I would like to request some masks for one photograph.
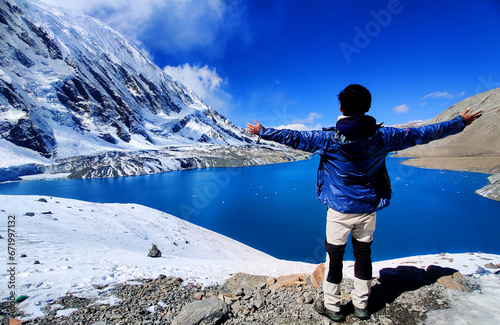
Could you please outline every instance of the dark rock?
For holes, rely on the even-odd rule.
[[[45,198],[41,198],[37,200],[39,201],[37,202],[42,202],[47,203],[47,200]]]
[[[16,145],[37,151],[43,156],[47,158],[52,158],[54,154],[54,148],[56,145],[56,141],[52,129],[47,125],[35,123],[32,119],[20,118],[14,126],[10,130],[6,138],[9,141]]]
[[[16,59],[27,68],[30,68],[36,64],[24,54],[23,52],[17,49],[16,48],[15,53]]]
[[[500,264],[494,264],[490,262],[490,263],[485,264],[484,266],[485,268],[498,269],[500,268]]]
[[[149,252],[147,256],[155,258],[158,258],[162,256],[162,254],[161,252],[156,245],[153,245]]]
[[[111,134],[108,133],[104,134],[103,134],[98,137],[109,143],[113,144],[117,144],[118,142]]]

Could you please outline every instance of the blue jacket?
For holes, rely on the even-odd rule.
[[[336,126],[313,131],[298,131],[286,129],[261,128],[258,135],[265,140],[271,140],[298,149],[320,155],[321,158],[317,173],[316,198],[322,203],[337,211],[345,213],[370,213],[381,209],[389,205],[392,192],[389,178],[385,164],[385,158],[389,153],[432,141],[461,132],[465,127],[465,120],[461,115],[449,121],[415,128],[400,129],[391,127],[384,127],[376,122],[373,117],[365,115],[346,117],[339,120]]]

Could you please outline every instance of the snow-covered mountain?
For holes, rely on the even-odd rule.
[[[0,146],[35,157],[42,155],[48,161],[80,155],[92,155],[108,151],[146,149],[156,150],[164,146],[208,143],[220,145],[233,144],[237,145],[253,143],[252,139],[244,134],[243,129],[236,126],[205,103],[193,92],[166,74],[120,34],[96,19],[75,11],[51,7],[36,1],[20,0],[0,0]]]

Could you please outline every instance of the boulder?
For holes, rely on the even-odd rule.
[[[324,276],[325,268],[324,263],[320,263],[313,272],[311,276],[311,283],[315,289],[320,289],[322,281],[324,280]]]
[[[255,287],[262,288],[266,286],[266,282],[269,277],[242,273],[237,273],[225,282],[222,288],[222,292],[237,295],[241,295],[241,293],[249,290]]]
[[[230,310],[229,305],[215,297],[211,297],[204,300],[194,301],[184,306],[177,316],[173,319],[172,325],[182,325],[186,324],[201,325],[213,325],[222,323],[226,319],[228,318]]]
[[[471,292],[472,290],[467,284],[465,277],[457,270],[452,268],[448,268],[431,265],[427,269],[428,274],[439,284],[447,288],[465,292]]]
[[[465,292],[471,292],[471,290],[467,285],[465,280],[461,274],[457,272],[457,274],[456,275],[452,275],[444,276],[438,279],[437,282],[441,285],[442,285],[447,288]]]
[[[307,280],[308,276],[307,274],[293,274],[291,275],[281,276],[276,279],[276,283],[268,287],[273,291],[282,287],[293,286],[305,284],[307,284]]]
[[[485,264],[484,266],[485,268],[498,269],[500,268],[500,264],[494,264],[490,262],[490,263]]]
[[[161,251],[159,250],[157,246],[153,244],[152,248],[150,249],[148,254],[147,256],[155,258],[161,257],[162,255]]]

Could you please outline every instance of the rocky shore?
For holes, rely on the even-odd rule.
[[[0,182],[19,180],[24,177],[41,177],[60,174],[72,179],[116,177],[142,175],[189,169],[223,167],[236,167],[251,166],[296,161],[311,158],[309,153],[271,144],[263,144],[261,145],[222,146],[219,145],[179,146],[166,147],[160,150],[110,151],[93,155],[77,156],[54,160],[51,164],[29,164],[4,168],[0,168]]]
[[[314,305],[322,302],[322,291],[321,286],[323,266],[319,265],[313,275],[297,274],[277,278],[238,273],[219,286],[204,287],[199,284],[186,283],[180,278],[161,275],[154,279],[140,279],[113,286],[95,286],[99,291],[99,298],[81,298],[69,293],[65,296],[50,303],[45,309],[46,316],[23,322],[23,324],[90,324],[94,325],[117,324],[226,324],[230,325],[245,324],[329,324],[329,320],[319,315],[314,309]],[[450,308],[450,290],[465,294],[482,289],[471,277],[465,277],[455,270],[431,265],[427,270],[409,266],[381,269],[379,278],[374,280],[370,302],[371,319],[367,321],[360,321],[355,318],[349,293],[352,289],[353,281],[349,277],[342,282],[343,301],[342,311],[347,315],[345,324],[403,324],[408,325],[423,323],[430,311]],[[2,319],[6,321],[5,303],[2,303]],[[486,265],[495,271],[498,265]],[[19,310],[14,316],[22,316]]]

